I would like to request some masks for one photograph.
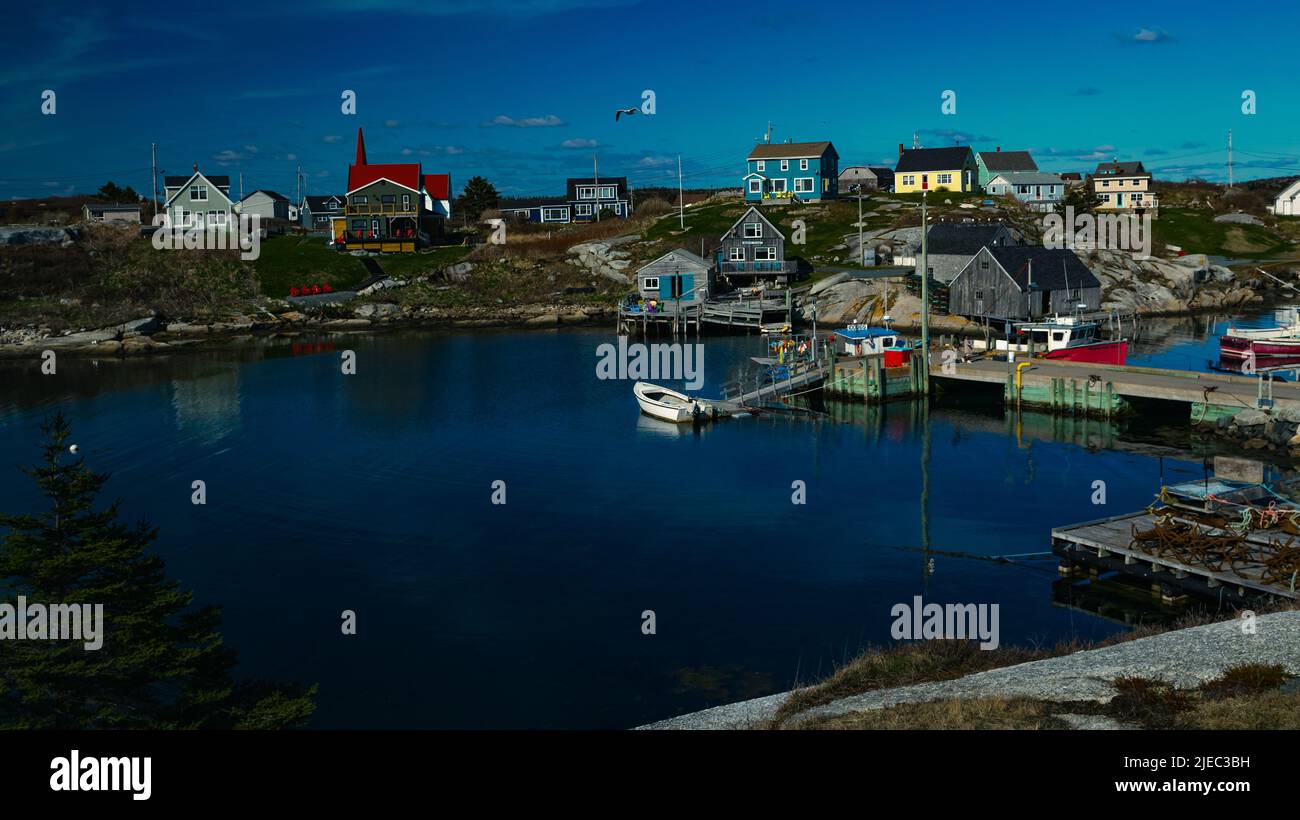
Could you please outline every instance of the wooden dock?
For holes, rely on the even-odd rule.
[[[1052,552],[1062,559],[1061,574],[1070,575],[1083,566],[1093,573],[1112,572],[1147,582],[1167,600],[1174,600],[1182,594],[1240,604],[1259,594],[1300,600],[1295,571],[1286,579],[1272,577],[1264,562],[1290,546],[1293,537],[1279,530],[1252,530],[1243,537],[1250,554],[1240,561],[1219,560],[1216,564],[1180,560],[1169,553],[1161,554],[1134,539],[1134,531],[1148,531],[1156,526],[1156,516],[1145,510],[1052,529]],[[1174,521],[1197,525],[1207,536],[1237,535],[1177,516],[1170,507],[1158,511]]]
[[[1300,410],[1300,384],[1277,381],[1268,378],[1131,366],[1122,366],[1039,359],[1009,362],[987,359],[951,362],[945,373],[942,350],[931,353],[931,376],[940,387],[957,388],[963,383],[981,383],[1002,385],[1007,404],[1041,407],[1055,411],[1111,416],[1128,412],[1130,399],[1153,399],[1189,404],[1194,422],[1210,422],[1245,409],[1270,408]]]
[[[796,366],[791,369],[787,378],[770,382],[744,392],[738,392],[720,399],[710,401],[720,413],[733,414],[768,404],[782,397],[817,389],[822,385],[828,371],[826,365],[819,363],[809,363],[802,366]]]

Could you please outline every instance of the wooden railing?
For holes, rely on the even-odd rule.
[[[408,216],[418,216],[418,206],[400,206],[395,203],[375,203],[373,204],[348,204],[344,212],[348,215],[373,215],[382,214]]]

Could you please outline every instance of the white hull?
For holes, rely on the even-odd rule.
[[[693,420],[697,408],[701,415],[711,414],[712,407],[671,389],[645,382],[636,382],[633,389],[641,411],[649,416],[673,423],[686,423]]]

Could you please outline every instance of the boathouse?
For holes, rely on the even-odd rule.
[[[1014,239],[1004,223],[993,221],[971,221],[967,222],[941,222],[931,226],[927,236],[927,264],[930,276],[941,284],[948,284],[962,271],[975,255],[985,246],[1015,245]],[[920,275],[920,255],[918,250],[915,274]]]
[[[1055,314],[1069,315],[1077,310],[1090,311],[1099,309],[1101,298],[1101,283],[1070,249],[1052,249],[1039,246],[986,246],[975,255],[949,286],[949,312],[960,316],[997,320],[1032,320]]]
[[[714,286],[714,271],[711,265],[700,257],[686,250],[677,248],[637,270],[636,281],[638,293],[643,300],[656,300],[672,305],[679,304],[683,307],[700,304],[709,298]]]

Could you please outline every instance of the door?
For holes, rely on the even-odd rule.
[[[680,290],[680,295],[688,301],[695,299],[695,294],[692,292],[694,288],[694,275],[689,275],[683,274],[680,278],[681,283]]]
[[[672,298],[674,289],[677,287],[677,277],[669,275],[660,277],[660,294],[661,298],[666,300]]]
[[[921,186],[922,190],[928,190],[928,174],[922,174],[921,179]]]

